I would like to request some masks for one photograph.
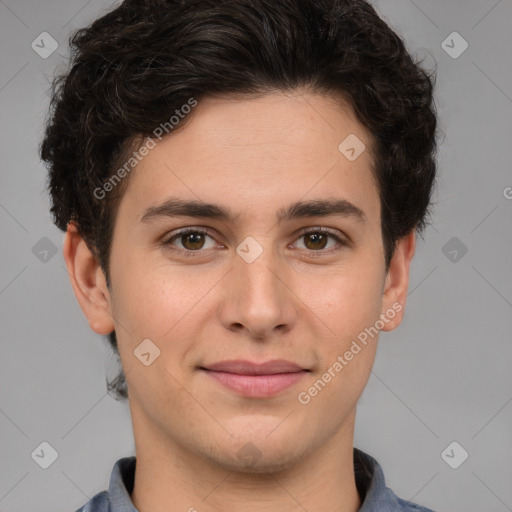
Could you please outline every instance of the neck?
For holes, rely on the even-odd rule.
[[[134,422],[134,429],[137,460],[134,487],[131,497],[133,503],[139,512],[234,512],[243,508],[244,512],[287,512],[319,510],[327,512],[357,512],[362,504],[355,483],[353,460],[353,431],[355,419],[355,410],[339,431],[320,446],[311,447],[311,452],[302,456],[300,461],[259,472],[222,467],[217,460],[210,459],[164,437],[161,432],[147,430],[140,420]]]

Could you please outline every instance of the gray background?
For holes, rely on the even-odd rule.
[[[376,457],[383,467],[388,485],[399,495],[440,511],[512,511],[512,349],[510,331],[512,304],[512,188],[512,0],[449,1],[387,0],[374,3],[384,19],[404,36],[411,52],[429,67],[437,63],[437,102],[443,139],[439,155],[439,179],[432,225],[417,243],[404,323],[395,331],[381,335],[375,368],[358,407],[355,445]],[[48,105],[49,78],[66,64],[68,34],[106,11],[112,3],[105,0],[40,1],[0,0],[0,56],[1,160],[0,219],[2,233],[0,283],[2,353],[0,361],[0,511],[73,511],[107,486],[112,466],[118,458],[135,453],[128,406],[115,401],[106,393],[105,376],[116,373],[115,360],[105,340],[90,330],[73,294],[62,255],[63,234],[51,223],[48,198],[44,191],[46,173],[36,154]],[[59,457],[48,469],[42,469],[30,455],[44,440],[54,447]],[[452,441],[457,441],[470,455],[457,469],[452,469],[440,455]],[[58,49],[44,60],[30,45],[45,30],[58,42]],[[445,52],[441,43],[456,30],[470,45],[457,59]],[[451,53],[461,51],[461,40],[450,38]],[[460,460],[461,447],[449,453],[452,461]],[[53,245],[57,253],[42,251]]]

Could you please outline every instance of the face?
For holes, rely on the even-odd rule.
[[[400,324],[407,285],[407,272],[414,241],[397,249],[389,273],[385,273],[378,190],[371,171],[370,135],[349,109],[333,97],[313,94],[285,94],[276,92],[262,97],[201,100],[180,129],[157,144],[134,169],[117,214],[111,253],[111,290],[103,289],[105,308],[83,305],[92,328],[101,334],[116,329],[122,363],[126,374],[137,446],[157,442],[162,451],[181,452],[229,469],[260,471],[288,467],[336,439],[352,436],[355,405],[369,377],[377,344],[375,329],[390,330]],[[256,363],[284,360],[297,366],[259,367],[264,375],[240,376],[251,371],[232,360]],[[341,142],[353,133],[366,147],[356,159]],[[216,207],[187,209],[183,205],[191,201]],[[159,208],[171,199],[182,203],[178,212],[175,203]],[[212,369],[215,364],[228,361],[228,367]]]

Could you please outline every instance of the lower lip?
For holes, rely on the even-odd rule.
[[[307,373],[304,371],[267,375],[243,375],[217,371],[207,370],[202,370],[207,374],[228,388],[246,397],[259,398],[264,398],[272,396],[288,388],[299,381]]]

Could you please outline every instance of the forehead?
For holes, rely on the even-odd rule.
[[[145,210],[171,196],[214,203],[224,203],[243,220],[245,215],[263,217],[271,204],[275,211],[299,199],[312,199],[320,197],[343,198],[364,207],[366,215],[378,214],[378,193],[372,172],[371,135],[357,120],[350,107],[335,97],[323,95],[271,93],[264,96],[209,98],[200,101],[175,132],[162,139],[135,167],[119,209],[129,209],[139,222]],[[346,140],[366,147],[356,159],[351,161],[339,147]]]

